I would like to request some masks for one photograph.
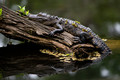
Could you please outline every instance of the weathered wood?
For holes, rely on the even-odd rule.
[[[25,50],[23,49],[25,48],[20,48],[16,49],[18,47],[16,46],[17,47],[10,48],[11,52],[10,50],[9,52],[6,47],[5,49],[0,49],[0,53],[1,51],[7,53],[8,57],[1,53],[0,63],[1,63],[0,67],[7,72],[5,72],[5,74],[10,75],[16,74],[21,72],[34,73],[42,75],[44,74],[44,72],[42,73],[38,73],[44,70],[42,69],[46,69],[48,70],[47,72],[45,71],[45,74],[48,74],[62,72],[66,72],[70,71],[77,70],[80,68],[82,68],[91,64],[93,58],[90,59],[90,56],[91,58],[93,54],[90,53],[91,54],[86,53],[87,49],[89,51],[93,51],[94,54],[95,51],[93,45],[87,44],[79,44],[73,45],[73,41],[72,39],[73,37],[74,36],[67,32],[63,32],[62,34],[57,34],[54,36],[53,37],[49,36],[50,31],[54,30],[55,28],[51,26],[46,26],[38,22],[32,21],[26,18],[19,16],[16,12],[9,9],[1,5],[0,4],[0,8],[4,9],[3,10],[3,13],[0,22],[0,32],[9,38],[29,42],[40,47],[35,47],[33,44],[28,46],[32,46],[30,47]],[[82,52],[88,56],[84,55],[83,59],[76,60],[75,56],[75,54],[70,55],[72,56],[67,56],[66,54],[74,53],[77,52],[79,56]],[[57,51],[57,53],[50,52],[46,51],[43,50],[45,49],[49,49],[53,51]],[[38,51],[39,54],[35,53],[37,52],[31,52],[35,50],[37,51]],[[28,62],[29,62],[32,61],[31,63],[32,65],[25,63]],[[57,68],[62,70],[63,71],[58,71]],[[36,62],[40,62],[42,63],[38,64]],[[26,52],[24,51],[28,50],[30,51]],[[21,53],[23,53],[22,56],[21,55],[20,57]],[[99,56],[95,58],[96,60]],[[28,54],[26,56],[25,52],[26,53]],[[20,56],[15,56],[15,55],[19,55]],[[43,49],[42,51],[39,49]],[[35,68],[34,70],[33,68],[34,66]],[[8,52],[5,52],[6,51],[6,49]],[[31,70],[32,67],[33,70]],[[13,56],[12,54],[13,52]],[[33,63],[35,62],[35,64]],[[26,68],[27,66],[27,70]],[[46,54],[43,54],[44,53]],[[9,54],[11,55],[8,55]],[[11,65],[13,66],[10,66]],[[39,70],[40,69],[42,70]],[[12,73],[14,74],[11,74]],[[37,50],[36,49],[37,48]]]
[[[47,46],[56,48],[69,49],[68,47],[71,43],[71,41],[68,40],[70,37],[67,38],[63,37],[66,39],[63,40],[59,38],[54,40],[53,39],[55,38],[51,38],[48,36],[47,38],[43,38],[46,37],[45,34],[49,34],[49,32],[50,32],[52,28],[41,24],[37,22],[34,22],[19,16],[20,15],[15,14],[17,13],[10,10],[9,9],[4,7],[0,5],[0,8],[4,9],[3,10],[3,18],[0,22],[0,33],[1,33],[10,38],[16,39],[19,40],[24,40],[38,44]],[[68,33],[67,33],[65,34],[64,35],[65,36],[67,36]],[[70,42],[65,41],[67,42],[64,41],[67,40]],[[60,36],[61,38],[63,35]],[[67,44],[67,46],[65,45],[64,44]],[[62,42],[63,44],[61,44]]]
[[[71,34],[67,32],[63,32],[62,34],[58,34],[53,37],[49,36],[50,31],[56,28],[50,26],[46,26],[40,23],[26,19],[26,18],[21,17],[15,12],[7,8],[2,6],[1,4],[0,7],[1,8],[3,9],[3,13],[2,20],[0,22],[0,33],[1,33],[10,38],[20,40],[24,40],[30,42],[31,42],[42,45],[56,49],[56,48],[60,50],[60,51],[67,52],[73,52],[73,49],[72,51],[71,47],[73,44],[73,39],[72,41],[73,35],[71,35]]]

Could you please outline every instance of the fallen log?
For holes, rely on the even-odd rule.
[[[18,47],[19,49],[14,49],[12,48],[11,52],[6,52],[8,56],[8,54],[10,54],[9,57],[2,56],[2,52],[1,55],[1,60],[3,64],[4,62],[4,66],[1,64],[2,69],[8,71],[14,71],[12,70],[14,69],[10,67],[5,68],[5,65],[16,65],[16,67],[18,67],[17,64],[26,65],[26,61],[28,60],[28,62],[33,60],[33,62],[35,61],[39,62],[44,61],[48,67],[44,66],[43,67],[44,63],[40,63],[40,67],[41,65],[43,66],[39,68],[43,69],[46,68],[55,70],[55,73],[61,72],[65,72],[77,70],[80,68],[82,68],[91,64],[93,59],[94,60],[100,58],[100,56],[95,49],[93,45],[89,44],[78,44],[74,45],[73,39],[73,35],[67,32],[63,32],[62,34],[57,34],[54,36],[53,37],[49,36],[50,31],[54,30],[55,29],[54,27],[46,26],[38,22],[29,20],[28,18],[25,18],[18,15],[17,12],[13,11],[9,9],[4,6],[0,5],[0,8],[2,8],[2,15],[0,18],[0,33],[1,33],[7,37],[9,38],[27,42],[28,44],[32,43],[32,45],[28,45],[32,48],[28,47],[33,50],[34,48],[35,47],[36,47],[40,54],[39,55],[34,52],[32,54],[33,56],[28,56],[28,54],[21,58],[22,57],[17,57],[17,58],[10,53],[13,53],[19,55],[22,53],[24,53],[25,49],[23,52],[20,53],[18,52],[22,50],[23,49]],[[12,73],[16,74],[20,72],[19,70],[17,71],[18,68],[16,68],[15,73],[13,72]],[[75,53],[80,53],[82,54],[78,56],[82,58],[77,59],[78,54]],[[29,55],[30,55],[31,51],[30,49],[30,53],[28,50]],[[36,46],[32,47],[34,45],[37,45],[37,48]],[[48,61],[50,60],[50,62],[48,65]],[[29,70],[25,71],[29,73]],[[60,71],[57,70],[60,68]],[[7,50],[7,48],[3,49],[6,50],[5,49]],[[1,51],[5,52],[3,50]],[[52,71],[49,72],[52,73]],[[22,68],[23,70],[23,65]],[[7,74],[10,75],[12,74]],[[17,52],[15,51],[17,50]],[[27,55],[27,59],[26,57]],[[4,60],[5,58],[5,62]],[[33,64],[32,62],[31,64]],[[36,69],[38,69],[37,67]],[[31,71],[30,73],[32,73]],[[41,73],[40,75],[42,75]],[[21,63],[22,61],[22,64]],[[24,63],[25,61],[25,64]],[[55,64],[52,64],[53,63]],[[34,72],[35,74],[35,71]],[[47,75],[47,72],[46,73]]]

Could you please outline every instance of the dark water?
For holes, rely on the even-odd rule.
[[[20,73],[17,75],[12,75],[5,78],[3,79],[6,80],[119,80],[120,78],[120,62],[119,64],[120,56],[119,58],[120,54],[120,40],[109,40],[106,42],[111,49],[112,49],[113,53],[113,54],[105,58],[102,62],[98,63],[95,64],[87,68],[79,70],[78,72],[70,73],[68,73],[56,74],[43,77],[39,77],[39,75],[35,74]],[[1,72],[0,78],[1,76],[1,80],[3,75]]]
[[[2,78],[3,74],[1,72],[0,77],[0,79],[7,80],[120,80],[120,38],[120,15],[119,17],[120,9],[120,0],[78,0],[5,0],[5,5],[14,10],[16,10],[18,9],[17,5],[21,5],[22,6],[26,5],[26,8],[32,13],[37,13],[41,11],[60,16],[71,19],[80,21],[83,24],[92,28],[92,30],[96,32],[98,34],[103,38],[107,38],[109,40],[106,42],[108,45],[112,50],[113,54],[107,57],[101,62],[93,65],[85,69],[83,69],[75,73],[56,74],[40,78],[39,75],[35,74],[33,74],[21,73],[17,75],[13,75],[9,76],[4,79]],[[9,42],[9,39],[4,37],[5,36],[0,35],[0,47],[6,46]],[[20,43],[16,41],[15,41],[11,41],[15,44]],[[1,2],[4,0],[0,0]]]

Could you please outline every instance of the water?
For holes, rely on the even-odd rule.
[[[40,77],[40,75],[29,72],[28,74],[24,69],[24,72],[14,75],[11,73],[11,75],[5,76],[6,75],[1,72],[6,72],[1,69],[0,75],[0,79],[7,80],[120,80],[120,57],[120,20],[119,11],[120,5],[119,7],[120,1],[120,0],[101,0],[97,1],[83,0],[51,0],[53,1],[45,0],[10,0],[6,0],[5,5],[14,10],[16,10],[18,9],[17,5],[21,5],[22,6],[26,5],[26,8],[32,13],[37,13],[40,11],[45,12],[56,15],[71,19],[80,21],[83,24],[90,27],[95,32],[103,38],[107,38],[108,39],[107,44],[112,50],[113,54],[107,57],[101,62],[93,65],[85,69],[83,69],[77,72],[71,73],[67,73],[55,74],[43,77]],[[9,39],[4,37],[3,35],[0,35],[0,47],[7,46],[8,42],[9,44]],[[17,42],[12,40],[12,43],[16,44],[21,42]],[[22,71],[23,71],[20,67],[18,68]],[[13,73],[16,72],[14,70],[13,68]],[[8,70],[6,74],[10,72]],[[0,0],[0,1],[4,1],[2,0]],[[5,78],[2,77],[6,76],[5,77]],[[26,64],[27,66],[27,61]],[[10,64],[9,67],[11,66]]]
[[[81,80],[79,79],[84,80],[119,80],[120,78],[120,62],[119,64],[120,57],[119,59],[120,53],[120,40],[108,40],[107,42],[108,46],[112,49],[113,53],[113,54],[107,57],[101,62],[93,65],[85,69],[83,69],[77,72],[71,73],[69,73],[55,74],[43,77],[39,77],[39,75],[30,73],[29,74],[25,72],[26,73],[20,73],[15,75],[11,75],[6,77],[5,80],[55,80],[53,79],[58,80]],[[1,77],[5,75],[1,73]]]

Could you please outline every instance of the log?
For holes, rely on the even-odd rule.
[[[21,17],[15,12],[7,8],[2,6],[1,4],[0,7],[1,8],[3,9],[3,13],[2,20],[0,22],[0,33],[1,33],[8,37],[13,39],[25,41],[32,42],[38,44],[43,45],[48,47],[61,49],[65,51],[68,50],[66,51],[71,51],[69,47],[71,44],[72,46],[72,35],[66,32],[63,32],[65,33],[58,35],[60,36],[55,36],[51,38],[52,37],[48,36],[49,32],[54,29],[55,29],[55,28],[48,26],[46,26],[40,23],[28,20],[28,19]]]
[[[0,5],[0,9],[1,8],[3,9],[3,13],[2,18],[0,21],[0,33],[4,34],[6,37],[18,40],[32,42],[38,44],[42,46],[44,45],[46,47],[50,47],[56,49],[56,48],[64,52],[73,52],[71,48],[71,47],[73,44],[73,35],[71,35],[71,34],[67,32],[63,32],[62,34],[58,34],[53,37],[49,36],[49,33],[56,28],[50,26],[46,26],[38,22],[32,21],[18,15],[16,12],[9,9],[4,6]]]
[[[11,10],[4,6],[0,4],[0,8],[2,8],[3,12],[2,16],[0,18],[0,33],[1,33],[7,37],[13,39],[19,40],[21,41],[25,41],[26,43],[24,44],[8,46],[7,48],[0,48],[0,51],[7,54],[5,55],[1,53],[0,55],[0,66],[3,71],[5,71],[5,77],[8,76],[17,74],[21,72],[33,73],[41,75],[48,74],[50,74],[62,72],[68,72],[78,70],[81,68],[85,67],[93,63],[92,60],[95,58],[90,58],[88,57],[92,55],[92,53],[96,52],[94,46],[90,44],[74,44],[73,39],[73,35],[65,31],[64,32],[60,34],[56,34],[56,35],[52,37],[50,36],[49,35],[50,32],[55,29],[55,28],[51,26],[47,26],[35,21],[30,20],[27,18],[26,18],[19,16],[17,12]],[[81,55],[82,53],[86,55],[81,58],[83,59],[77,59],[76,55],[79,55],[80,52]],[[99,56],[98,55],[95,59],[99,58]],[[91,51],[93,52],[88,52],[86,51]],[[31,64],[28,63],[31,62]],[[18,47],[21,46],[23,47]],[[30,48],[25,48],[28,47]],[[78,53],[78,54],[74,54],[77,53]],[[26,44],[27,42],[27,46]],[[43,70],[43,74],[42,72]]]

